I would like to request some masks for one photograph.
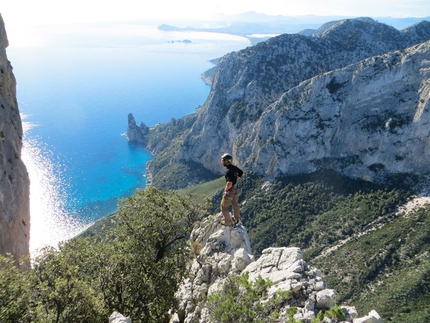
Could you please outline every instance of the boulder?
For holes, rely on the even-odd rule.
[[[335,290],[331,289],[320,290],[316,295],[316,308],[319,309],[328,309],[333,308],[336,302],[336,298],[337,294]]]

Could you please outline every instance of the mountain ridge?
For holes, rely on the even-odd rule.
[[[274,103],[287,93],[304,82],[324,73],[330,73],[372,57],[378,57],[388,52],[401,51],[419,41],[430,39],[430,22],[422,22],[410,27],[405,31],[397,31],[395,28],[367,19],[351,19],[335,22],[328,27],[323,27],[317,37],[284,34],[243,50],[225,55],[218,62],[211,91],[206,102],[192,117],[195,121],[190,127],[176,130],[178,135],[169,149],[152,149],[156,156],[148,168],[154,177],[167,164],[157,162],[161,159],[179,164],[196,163],[215,174],[220,174],[222,170],[218,160],[222,151],[231,151],[238,163],[260,174],[264,172],[249,160],[254,156],[249,153],[254,149],[248,148],[244,154],[241,149],[246,145],[244,138],[252,134],[261,123],[260,119]],[[325,83],[321,82],[318,91],[325,94],[341,93],[343,84],[333,79]],[[290,171],[292,167],[276,167],[277,156],[264,155],[265,162],[273,165],[267,174],[273,178],[287,170]],[[425,101],[419,105],[426,106],[425,85],[422,93],[417,95],[418,88],[410,89],[405,93],[410,96],[415,94]],[[162,127],[168,130],[169,124],[151,130],[147,136],[148,143]],[[261,133],[265,141],[260,143],[274,150],[273,140]],[[375,71],[382,67],[380,60],[375,58],[373,62]],[[346,108],[350,109],[360,97],[348,98],[350,103]],[[303,103],[292,97],[291,105],[299,105]],[[306,140],[296,141],[299,148],[306,145]],[[301,156],[293,156],[297,163],[302,164]],[[402,93],[397,93],[398,100],[410,100],[401,97]],[[400,120],[394,119],[390,127],[394,127]],[[419,76],[419,71],[415,69],[409,73]],[[383,91],[389,90],[387,84],[383,84]],[[325,156],[317,156],[324,164]],[[379,165],[375,162],[373,167],[377,171]],[[367,172],[357,176],[370,176]],[[314,167],[303,171],[314,171]],[[308,114],[307,119],[315,117]],[[319,124],[314,120],[314,125]]]

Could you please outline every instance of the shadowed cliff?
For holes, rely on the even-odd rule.
[[[22,140],[23,133],[21,120],[16,97],[16,82],[13,74],[11,65],[6,56],[6,48],[8,44],[4,23],[0,15],[0,253],[4,255],[8,253],[12,254],[17,262],[24,256],[29,254],[30,222],[29,199],[29,177],[25,166],[21,158]]]

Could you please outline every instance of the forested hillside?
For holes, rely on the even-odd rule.
[[[267,247],[274,247],[292,246],[301,248],[308,263],[322,270],[324,279],[328,282],[329,287],[338,290],[338,304],[354,304],[361,314],[373,309],[379,312],[386,322],[425,322],[430,320],[430,287],[429,283],[430,265],[430,206],[419,209],[410,213],[399,211],[399,207],[415,196],[413,190],[414,178],[398,178],[384,185],[379,185],[361,180],[353,180],[331,171],[323,170],[312,174],[284,177],[271,184],[258,175],[249,172],[245,175],[241,184],[243,194],[241,198],[242,208],[242,220],[248,231],[253,249],[253,253],[257,256]],[[219,194],[215,194],[214,203],[214,212],[218,208]]]

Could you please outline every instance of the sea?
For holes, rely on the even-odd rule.
[[[43,40],[36,44],[15,46],[10,36],[7,54],[17,81],[17,97],[24,128],[24,139],[22,156],[30,177],[30,202],[31,216],[30,251],[32,256],[45,246],[54,246],[77,235],[99,219],[117,211],[118,199],[129,197],[138,189],[145,188],[147,181],[145,170],[152,156],[144,147],[128,142],[125,135],[129,113],[133,113],[137,123],[144,122],[148,127],[193,113],[204,103],[211,89],[201,78],[201,73],[213,67],[210,60],[244,48],[250,45],[248,39],[227,34],[196,32],[160,32],[155,24],[112,24],[103,24],[72,26],[50,29],[33,30]]]

